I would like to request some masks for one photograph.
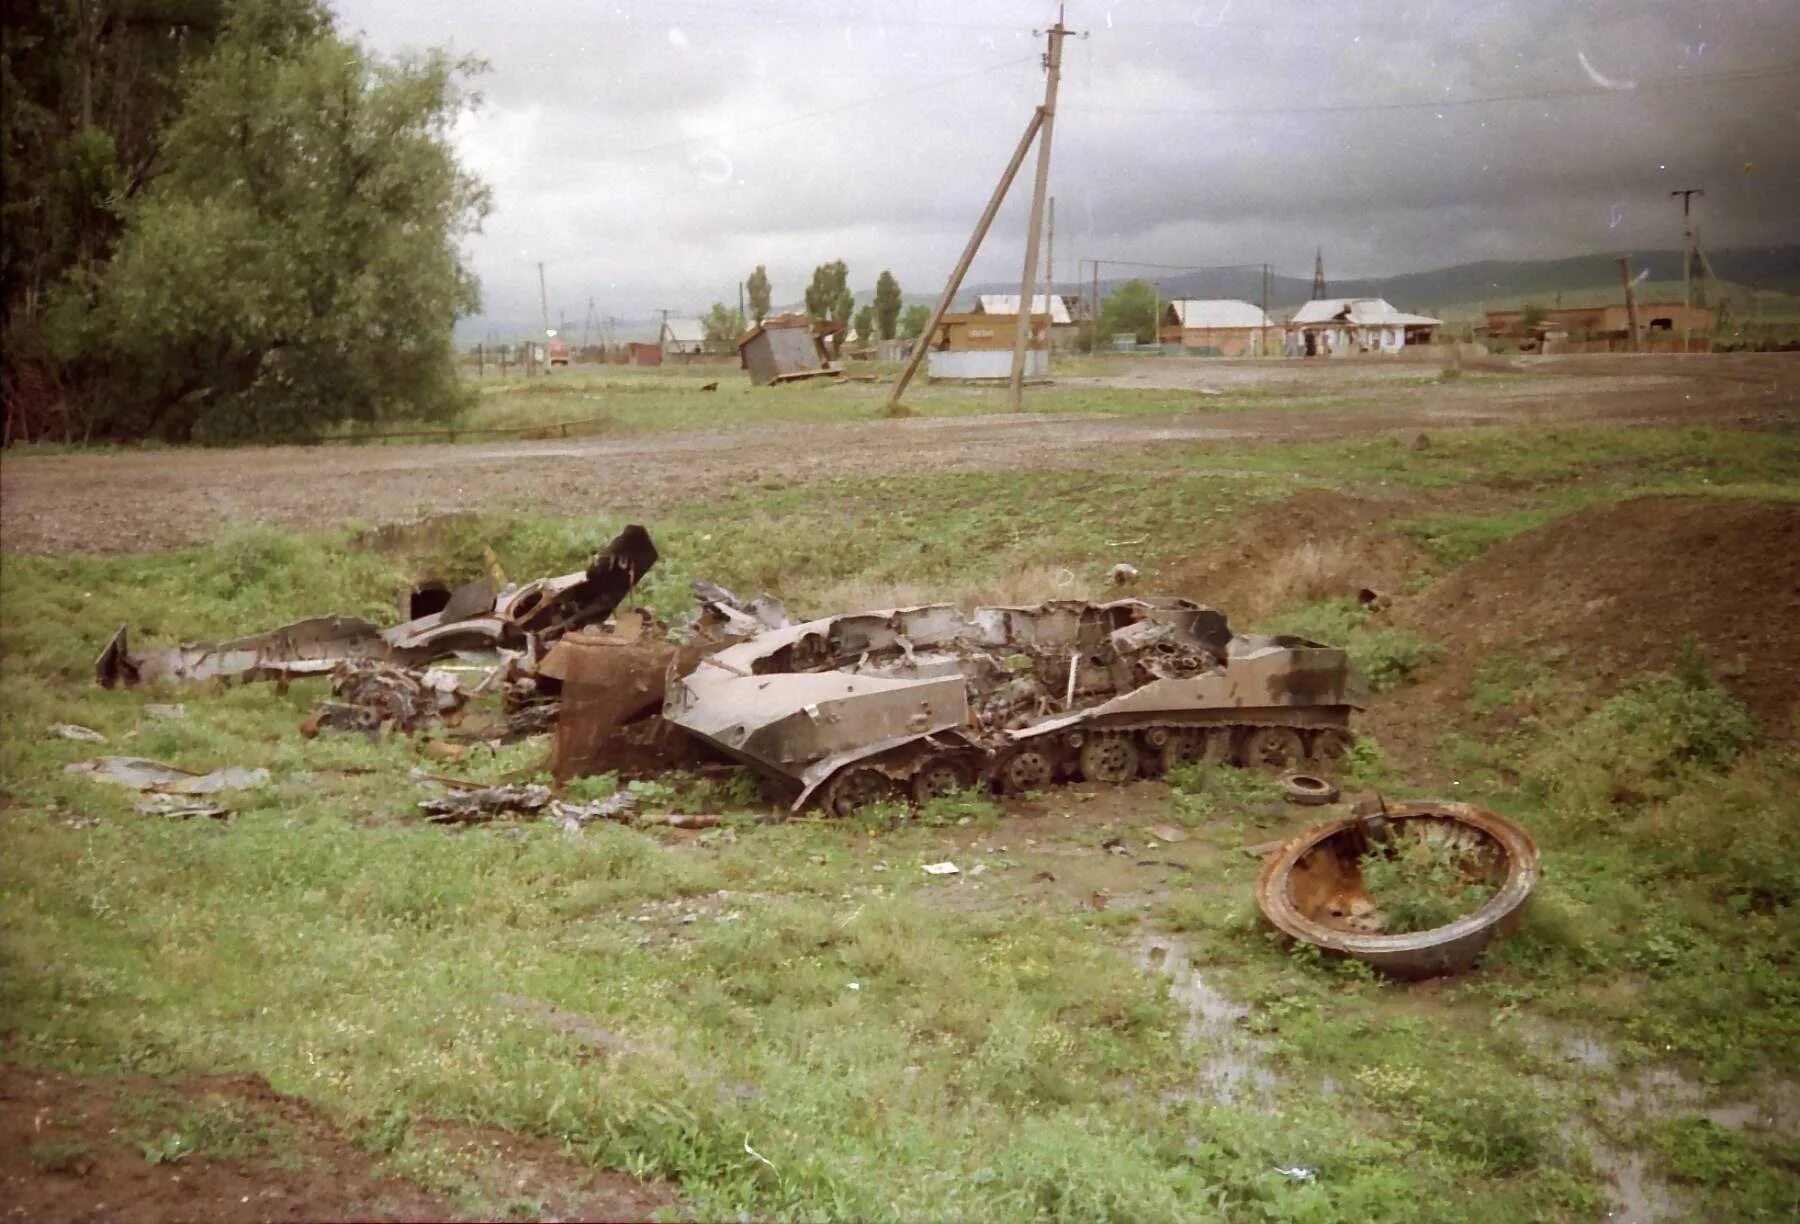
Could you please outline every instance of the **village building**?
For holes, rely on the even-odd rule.
[[[1429,345],[1442,320],[1403,312],[1379,297],[1351,299],[1320,299],[1307,302],[1296,311],[1287,324],[1285,342],[1288,356],[1346,356],[1364,353],[1396,353],[1407,347]]]
[[[1158,333],[1159,343],[1166,348],[1173,346],[1191,355],[1238,357],[1275,351],[1277,330],[1263,310],[1252,303],[1229,299],[1178,299],[1165,303]]]
[[[826,324],[823,329],[805,313],[788,313],[769,317],[748,329],[738,341],[740,364],[749,374],[752,384],[757,386],[841,373],[833,364],[833,354],[826,341],[842,331]]]
[[[1539,317],[1532,328],[1525,327],[1526,308],[1485,311],[1485,331],[1490,337],[1589,340],[1627,340],[1630,327],[1628,308],[1622,303],[1546,308],[1535,311]],[[1714,311],[1706,305],[1688,305],[1678,301],[1650,301],[1637,303],[1638,326],[1645,339],[1679,336],[1686,330],[1696,337],[1710,335],[1714,325]]]
[[[1037,293],[1033,296],[1031,308],[1033,315],[1048,314],[1050,319],[1050,344],[1055,350],[1066,350],[1074,347],[1079,329],[1075,312],[1071,309],[1069,296]],[[1020,296],[1016,294],[978,294],[973,313],[1010,317],[1016,320],[1019,308]]]
[[[945,315],[928,339],[928,377],[935,379],[1009,379],[1018,314],[972,312]],[[1035,378],[1048,376],[1050,335],[1054,314],[1040,313],[1031,315],[1024,375]],[[1017,296],[1007,299],[1016,304]]]
[[[668,318],[663,321],[659,338],[664,357],[701,356],[706,350],[706,336],[704,323],[698,318]]]

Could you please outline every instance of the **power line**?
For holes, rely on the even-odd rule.
[[[935,90],[949,84],[1006,70],[1039,59],[1036,53],[967,72],[935,78],[907,88],[848,102],[842,104],[729,131],[667,141],[624,151],[611,157],[616,158],[635,157],[703,143],[713,143],[739,136],[755,134],[815,119],[834,115],[917,93]]]
[[[1566,100],[1593,97],[1620,97],[1649,91],[1752,82],[1800,72],[1800,64],[1785,64],[1712,74],[1639,81],[1628,87],[1579,87],[1560,90],[1455,98],[1359,103],[1342,103],[1307,106],[1264,106],[1201,108],[1138,108],[1083,106],[1082,111],[1088,113],[1239,117],[1450,109],[1509,103]]]

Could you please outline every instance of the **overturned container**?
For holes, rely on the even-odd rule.
[[[919,801],[976,784],[1018,793],[1073,779],[1117,783],[1194,761],[1281,767],[1340,757],[1350,744],[1349,715],[1364,704],[1363,691],[1343,651],[1299,638],[1236,635],[1217,610],[1179,599],[1147,598],[1108,602],[1058,601],[1033,606],[979,608],[967,616],[952,605],[935,605],[843,615],[759,632],[710,656],[669,689],[664,718],[791,788],[797,808],[815,798],[834,815],[889,796]]]
[[[1530,834],[1509,819],[1473,805],[1451,802],[1413,802],[1392,804],[1376,814],[1350,816],[1313,825],[1285,843],[1265,861],[1255,885],[1256,902],[1269,922],[1288,936],[1336,953],[1355,957],[1394,977],[1412,979],[1467,971],[1494,939],[1513,930],[1540,875],[1538,852]],[[1439,887],[1470,891],[1481,902],[1448,921],[1419,930],[1394,930],[1396,914],[1384,912],[1380,897],[1372,896],[1364,872],[1375,867],[1400,873],[1416,865],[1440,873]]]

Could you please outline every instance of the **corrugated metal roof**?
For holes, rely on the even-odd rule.
[[[1019,310],[1020,294],[986,294],[977,296],[977,313],[1017,316]],[[1035,294],[1032,300],[1031,314],[1050,313],[1052,324],[1067,324],[1073,321],[1060,295]]]
[[[1230,299],[1180,299],[1167,302],[1167,309],[1174,311],[1183,328],[1211,328],[1220,329],[1268,327],[1270,320],[1259,307],[1246,301]]]
[[[698,319],[672,318],[665,321],[663,339],[682,344],[701,344],[705,342],[706,336],[705,327],[702,321]]]
[[[1307,302],[1291,316],[1290,323],[1298,325],[1340,322],[1365,326],[1418,326],[1441,325],[1440,319],[1399,311],[1383,299],[1321,299]]]

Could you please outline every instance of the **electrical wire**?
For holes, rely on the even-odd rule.
[[[1630,88],[1580,87],[1561,90],[1442,99],[1360,103],[1325,104],[1306,106],[1263,106],[1200,108],[1136,108],[1080,105],[1077,109],[1082,114],[1124,114],[1233,117],[1278,116],[1450,109],[1509,103],[1557,101],[1594,97],[1620,97],[1648,91],[1753,82],[1800,72],[1800,64],[1784,64],[1727,72],[1635,82]]]

